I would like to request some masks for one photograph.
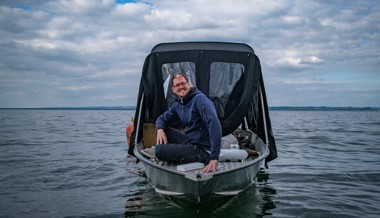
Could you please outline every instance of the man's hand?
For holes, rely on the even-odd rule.
[[[207,173],[211,171],[210,170],[213,172],[216,172],[216,168],[218,161],[219,160],[210,160],[209,164],[205,167],[204,167],[202,171],[203,173]]]
[[[157,132],[156,140],[156,144],[166,144],[168,143],[166,134],[163,129],[158,129]]]

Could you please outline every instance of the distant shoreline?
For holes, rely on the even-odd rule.
[[[280,110],[289,111],[293,110],[298,111],[380,111],[380,108],[376,107],[340,107],[318,106],[319,107],[312,106],[273,106],[268,108],[270,109],[268,110]],[[92,107],[51,107],[29,108],[0,108],[0,110],[136,110],[136,106],[94,106]]]
[[[0,110],[136,110],[136,107],[134,106],[95,106],[91,107],[47,107],[29,108],[0,108]]]
[[[269,107],[269,110],[294,110],[301,111],[299,110],[312,111],[380,111],[380,108],[374,107],[338,107],[320,106],[316,107],[312,106],[296,106],[298,107],[290,106],[276,106],[274,107]]]

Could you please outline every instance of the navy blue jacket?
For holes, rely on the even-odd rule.
[[[222,134],[221,125],[218,118],[214,104],[201,92],[196,87],[191,87],[188,95],[183,100],[177,99],[173,105],[156,120],[156,129],[165,129],[168,123],[169,124],[180,120],[184,126],[184,133],[188,138],[190,143],[199,146],[204,150],[210,152],[210,159],[218,160],[220,152]]]

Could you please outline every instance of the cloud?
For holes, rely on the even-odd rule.
[[[187,0],[179,2],[166,0],[130,1],[96,0],[82,1],[78,0],[40,1],[16,0],[2,0],[0,4],[0,101],[0,107],[88,106],[99,105],[135,105],[143,62],[153,46],[161,42],[180,41],[224,41],[243,42],[252,46],[261,61],[269,102],[275,105],[309,105],[314,98],[312,104],[338,106],[380,106],[379,95],[374,87],[379,87],[380,51],[380,26],[376,24],[380,18],[380,4],[376,1],[345,2],[339,1],[310,1],[306,4],[301,1],[261,1],[227,0],[213,1]],[[348,97],[347,93],[362,93],[362,98],[355,99]],[[338,97],[339,101],[331,100]]]
[[[79,0],[60,0],[58,1],[53,1],[49,2],[46,4],[46,8],[53,12],[57,13],[70,14],[77,14],[81,16],[89,14],[89,15],[98,14],[104,14],[105,9],[106,11],[110,9],[114,6],[114,1],[112,0],[95,0],[97,1],[91,0],[87,1]]]
[[[323,63],[323,59],[322,61],[319,57],[313,56],[310,56],[306,57],[286,57],[276,60],[271,64],[269,65],[274,68],[278,68],[290,70],[296,72],[307,69],[313,68],[313,65],[319,64]]]

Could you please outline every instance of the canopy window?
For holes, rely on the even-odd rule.
[[[210,98],[215,99],[215,98],[219,100],[213,102],[218,103],[217,108],[221,109],[225,108],[228,102],[232,92],[235,87],[242,76],[244,72],[244,65],[239,63],[219,62],[213,62],[210,66],[210,79],[209,92]],[[224,111],[218,111],[220,117],[224,116]]]

